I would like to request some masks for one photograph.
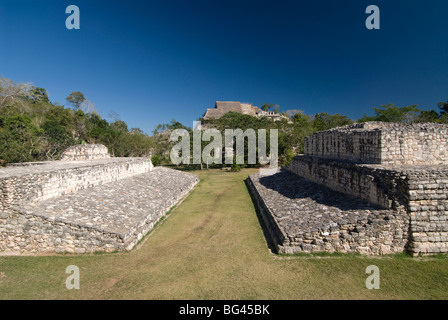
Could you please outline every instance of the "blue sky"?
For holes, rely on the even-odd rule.
[[[300,109],[311,115],[318,112],[339,113],[356,119],[365,114],[373,114],[372,107],[390,103],[401,106],[416,104],[422,109],[437,109],[437,102],[448,100],[448,28],[447,23],[448,1],[381,0],[274,1],[220,0],[100,1],[55,0],[42,1],[0,0],[0,75],[18,82],[30,81],[36,86],[46,88],[52,101],[65,104],[65,97],[73,91],[81,91],[94,104],[105,119],[112,110],[131,127],[138,127],[150,134],[158,123],[167,123],[173,118],[189,126],[218,100],[236,100],[260,106],[264,103],[278,104],[281,110]],[[381,30],[369,30],[365,27],[366,7],[371,4],[379,6]],[[65,8],[72,3],[80,8],[80,30],[67,30]]]

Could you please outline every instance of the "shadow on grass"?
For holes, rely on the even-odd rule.
[[[181,171],[193,171],[200,170],[200,166],[196,165],[188,165],[190,166],[184,165],[180,165],[168,164],[166,165],[162,165],[160,166],[164,167]]]

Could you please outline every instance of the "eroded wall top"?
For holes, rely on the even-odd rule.
[[[425,165],[448,164],[448,125],[431,123],[401,124],[397,123],[377,122],[366,122],[336,128],[316,133],[305,139],[305,154],[311,156],[359,163],[378,164],[394,164]]]
[[[66,149],[61,156],[61,160],[66,161],[92,160],[110,158],[107,147],[103,145],[99,144],[82,144],[78,145],[72,146]]]

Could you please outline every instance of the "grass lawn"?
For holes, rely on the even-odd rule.
[[[279,257],[269,251],[251,198],[243,180],[256,169],[246,169],[238,173],[215,170],[194,171],[202,180],[188,197],[135,249],[130,252],[103,254],[0,257],[0,299],[448,299],[448,260],[445,256],[417,258],[400,255],[374,258],[355,255]],[[67,276],[65,272],[67,265],[77,265],[80,270],[80,290],[69,290],[64,286]],[[365,287],[367,275],[365,271],[368,265],[377,265],[380,271],[380,290],[370,290]]]

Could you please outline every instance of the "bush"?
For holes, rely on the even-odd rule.
[[[160,166],[160,165],[162,161],[162,157],[161,159],[160,155],[155,155],[151,157],[151,161],[154,166]]]
[[[284,164],[285,166],[289,166],[289,165],[291,161],[294,157],[296,155],[293,149],[287,149],[285,152],[285,160]]]
[[[233,163],[231,166],[231,171],[234,172],[238,172],[245,167],[245,164],[239,164]]]

